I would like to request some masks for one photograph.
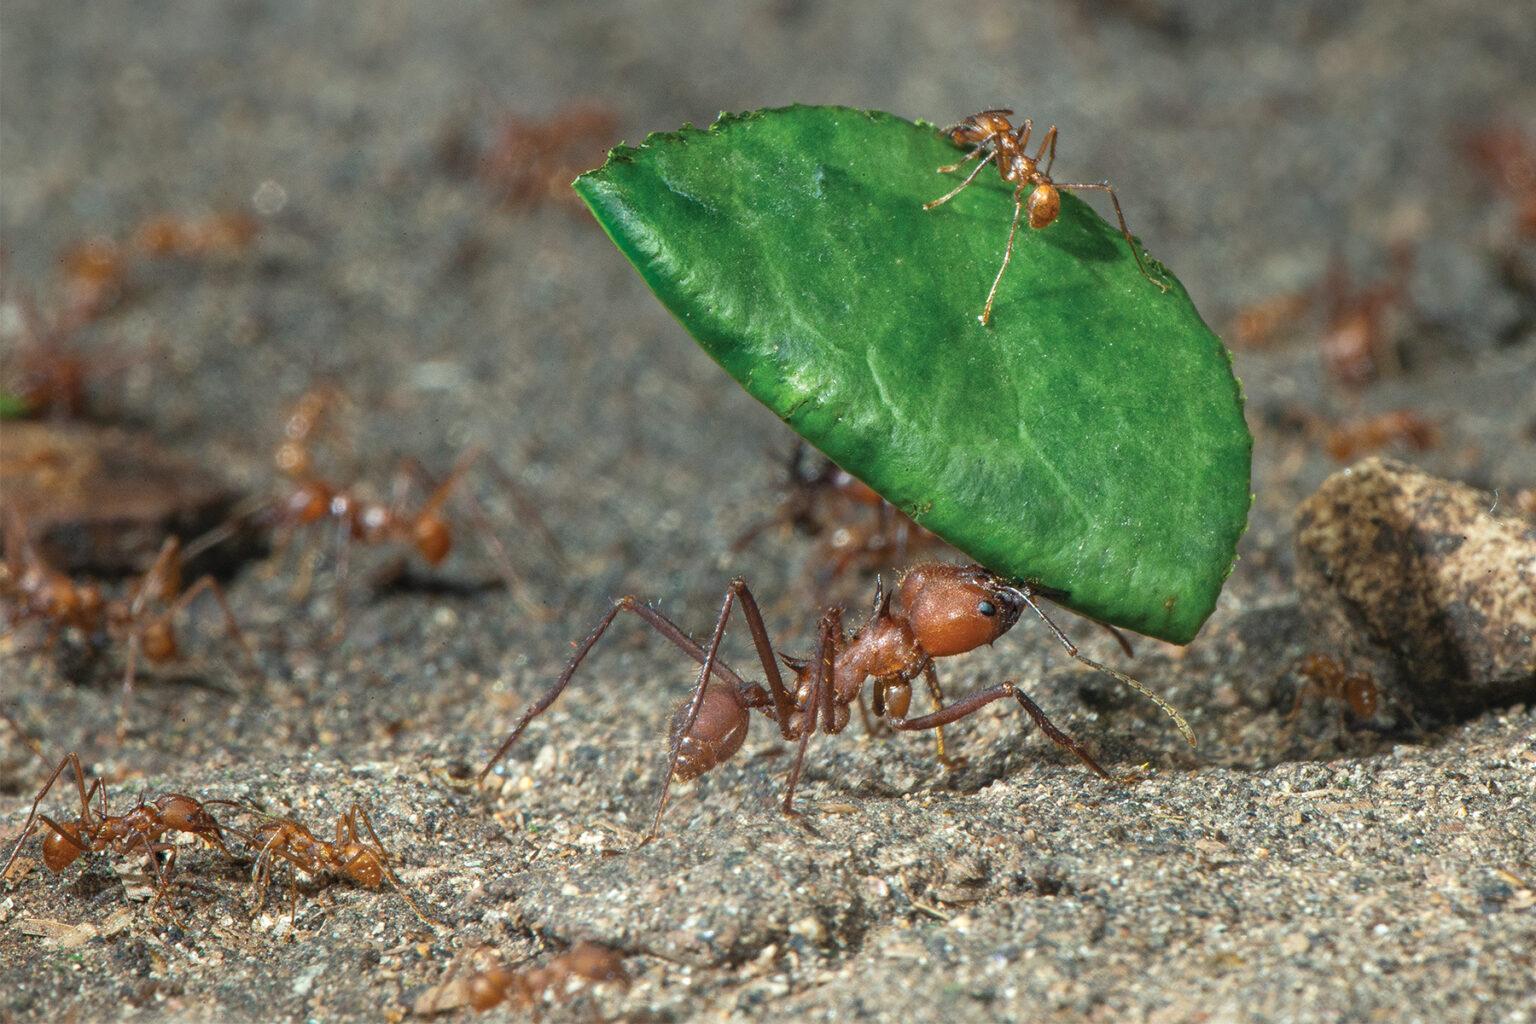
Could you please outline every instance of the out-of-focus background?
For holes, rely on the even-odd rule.
[[[178,620],[182,657],[142,665],[119,738],[126,645],[18,620],[0,643],[0,838],[8,849],[50,768],[73,750],[124,810],[142,790],[249,801],[331,836],[336,815],[363,802],[413,894],[450,929],[426,928],[393,891],[304,881],[290,929],[285,865],[263,914],[250,917],[249,862],[180,847],[174,895],[152,914],[137,858],[90,858],[54,877],[29,847],[0,890],[0,1018],[401,1019],[462,949],[486,942],[507,964],[540,963],[581,938],[618,948],[636,981],[550,1008],[554,1019],[988,1020],[1531,1020],[1536,923],[1536,721],[1525,703],[1435,722],[1359,714],[1297,673],[1299,658],[1326,648],[1293,584],[1296,506],[1342,465],[1380,453],[1486,490],[1497,513],[1536,503],[1536,18],[1503,2],[1205,4],[1167,0],[930,4],[42,2],[0,6],[0,371],[9,417],[0,428],[6,498],[77,582],[97,573],[122,608],[167,530],[191,536],[237,521],[186,573],[217,572],[256,665],[246,665],[212,600]],[[798,830],[775,810],[788,755],[760,721],[740,756],[675,797],[659,841],[638,849],[662,775],[669,714],[689,688],[688,661],[625,622],[487,788],[471,780],[522,704],[545,688],[613,596],[636,592],[703,633],[732,574],[750,578],[782,648],[807,648],[821,600],[864,608],[883,551],[827,581],[838,522],[809,537],[774,520],[793,438],[694,347],[564,187],[614,143],[739,110],[794,102],[870,106],[942,124],[996,105],[1060,126],[1059,174],[1115,182],[1132,226],[1233,348],[1256,438],[1253,522],[1218,613],[1187,651],[1143,642],[1132,670],[1186,711],[1203,743],[1191,753],[1154,710],[1077,669],[1026,623],[992,649],[943,666],[951,693],[1011,677],[1122,775],[1148,765],[1137,787],[1105,787],[1000,706],[951,730],[963,766],[940,768],[926,738],[821,737],[812,746],[803,801],[815,832]],[[323,525],[270,558],[269,503],[316,479],[386,501],[404,460],[416,460],[413,501],[476,444],[487,452],[461,479],[484,513],[451,500],[455,549],[440,567],[396,566],[402,545],[353,545],[343,586]],[[308,476],[273,454],[307,426]],[[67,776],[45,803],[62,820],[78,809]],[[1112,645],[1076,624],[1094,657],[1119,658]]]

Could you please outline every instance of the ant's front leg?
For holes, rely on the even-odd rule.
[[[969,716],[988,704],[1013,697],[1049,739],[1073,753],[1098,775],[1110,781],[1114,779],[1081,744],[1054,725],[1040,708],[1010,680],[993,687],[976,692],[937,712],[916,718],[888,719],[893,728],[904,731],[916,731],[941,727]]]

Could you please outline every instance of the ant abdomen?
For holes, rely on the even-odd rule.
[[[72,838],[62,831],[52,831],[42,840],[42,853],[44,863],[48,870],[55,873],[61,872],[79,858],[84,851],[84,843]]]
[[[705,688],[698,714],[692,725],[680,739],[678,735],[686,719],[691,701],[682,702],[674,717],[672,727],[673,741],[679,752],[674,769],[674,777],[681,781],[692,780],[734,756],[742,746],[748,730],[749,714],[734,692],[722,685],[710,685]]]
[[[446,558],[452,547],[452,534],[450,525],[446,520],[439,517],[422,517],[412,528],[414,544],[425,561],[434,566],[438,565]]]

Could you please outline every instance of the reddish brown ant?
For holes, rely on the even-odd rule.
[[[181,545],[176,537],[167,538],[150,568],[130,587],[127,598],[106,598],[98,583],[78,583],[48,565],[31,540],[19,515],[10,509],[5,532],[5,558],[0,575],[0,593],[10,605],[10,622],[40,621],[46,624],[50,649],[64,630],[76,630],[88,643],[103,635],[127,644],[119,734],[124,735],[140,657],[154,664],[168,663],[182,657],[175,621],[202,593],[211,593],[221,607],[228,635],[239,645],[255,671],[255,658],[217,580],[205,574],[183,591]]]
[[[1439,426],[1412,410],[1395,410],[1361,419],[1344,422],[1329,429],[1324,443],[1329,455],[1340,463],[1349,462],[1391,444],[1400,444],[1416,451],[1425,451],[1438,446],[1441,440]]]
[[[113,815],[108,811],[106,787],[98,777],[88,787],[78,754],[71,752],[58,764],[35,798],[20,835],[4,867],[0,867],[0,878],[7,877],[25,842],[39,824],[49,830],[42,840],[43,863],[54,874],[62,871],[84,854],[112,851],[125,856],[143,853],[155,876],[157,893],[152,908],[168,894],[176,853],[174,845],[161,841],[167,832],[183,832],[200,838],[205,844],[228,855],[221,826],[205,808],[203,803],[185,794],[167,793],[148,801],[142,800],[123,815]],[[62,824],[38,812],[38,807],[66,768],[72,768],[80,802],[80,811],[75,823]],[[99,801],[96,811],[90,807],[93,796]],[[158,855],[166,854],[163,864]]]
[[[152,217],[142,222],[133,234],[133,248],[142,255],[151,258],[176,258],[195,259],[236,255],[246,250],[260,231],[260,222],[250,214],[235,211],[216,213],[196,218],[165,214]]]
[[[291,894],[290,926],[296,917],[298,891],[297,872],[301,871],[315,878],[328,873],[345,878],[365,888],[376,890],[387,880],[423,922],[435,928],[440,924],[426,916],[390,867],[390,857],[379,838],[365,809],[355,802],[337,821],[334,842],[329,842],[318,838],[306,827],[293,819],[267,814],[248,807],[243,808],[262,819],[249,833],[240,833],[257,853],[251,876],[257,892],[253,916],[262,909],[276,860],[286,861],[296,869],[290,888]],[[359,822],[367,833],[368,841],[364,841],[358,830]]]
[[[464,983],[463,999],[473,1010],[486,1011],[504,1002],[510,1007],[521,1010],[535,1010],[545,998],[564,999],[575,981],[585,985],[613,984],[627,990],[632,981],[624,969],[622,954],[610,948],[582,940],[541,967],[534,966],[514,971],[496,962],[468,975]],[[438,998],[444,991],[463,957],[457,957],[440,983],[433,988],[421,1005],[424,1015],[436,1012]]]
[[[811,735],[840,733],[850,721],[850,705],[861,699],[864,681],[871,680],[874,713],[896,731],[934,730],[964,718],[995,701],[1013,697],[1047,737],[1073,753],[1102,778],[1112,778],[1083,746],[1056,727],[1039,707],[1010,680],[978,691],[946,707],[933,665],[935,659],[959,655],[989,645],[1013,627],[1026,607],[1036,613],[1073,658],[1139,691],[1166,712],[1192,746],[1194,737],[1179,712],[1136,680],[1084,656],[1047,615],[1035,599],[1067,596],[1034,583],[1008,581],[978,566],[926,563],[911,567],[899,580],[900,611],[891,610],[892,593],[879,588],[872,614],[852,636],[844,634],[840,609],[828,609],[820,618],[816,651],[810,659],[782,658],[796,676],[794,689],[785,685],[759,607],[744,579],[737,577],[728,587],[708,648],[701,647],[665,616],[628,595],[616,601],[585,639],[552,687],[528,707],[479,775],[481,782],[517,741],[532,720],[550,708],[570,682],[584,659],[621,611],[632,612],[701,665],[694,693],[673,714],[668,769],[648,839],[656,837],[672,780],[689,781],[732,757],[743,744],[753,709],[775,721],[785,741],[799,741],[782,804],[785,813],[794,816],[793,797]],[[731,609],[739,602],[769,687],[747,682],[718,658]],[[922,675],[938,709],[926,716],[908,717],[914,680]]]
[[[942,174],[952,173],[974,158],[981,158],[975,169],[961,184],[943,196],[922,205],[928,211],[947,202],[972,183],[988,163],[995,161],[1003,181],[1015,184],[1015,210],[1001,266],[978,318],[983,325],[989,324],[994,297],[1011,258],[1016,232],[1026,206],[1031,229],[1045,229],[1057,219],[1060,211],[1060,190],[1089,190],[1106,192],[1112,201],[1122,233],[1143,276],[1163,292],[1169,292],[1169,285],[1154,278],[1147,268],[1139,246],[1129,230],[1114,189],[1107,180],[1094,183],[1058,183],[1049,176],[1056,154],[1057,126],[1051,125],[1032,158],[1025,151],[1034,127],[1031,118],[1015,129],[1008,118],[1014,113],[1006,108],[979,112],[942,131],[957,145],[974,147],[960,161],[937,169]]]
[[[1285,720],[1292,729],[1305,701],[1309,698],[1327,699],[1343,704],[1354,722],[1365,722],[1375,717],[1379,705],[1380,691],[1375,679],[1365,671],[1348,671],[1343,663],[1329,655],[1313,653],[1305,656],[1297,663],[1295,671],[1302,681],[1297,688],[1292,706]]]
[[[569,184],[576,175],[600,162],[617,126],[616,118],[606,109],[588,106],[571,106],[544,120],[530,120],[509,116],[502,121],[494,142],[480,161],[479,174],[507,206],[533,206],[553,201],[577,206],[581,204]]]
[[[1348,387],[1359,388],[1371,383],[1386,371],[1396,372],[1402,370],[1402,360],[1387,322],[1387,312],[1395,307],[1411,308],[1407,287],[1413,264],[1412,248],[1401,244],[1393,247],[1391,258],[1392,270],[1387,278],[1362,288],[1355,288],[1342,258],[1335,258],[1323,286],[1323,293],[1327,298],[1327,318],[1319,349],[1324,367],[1334,380]]]

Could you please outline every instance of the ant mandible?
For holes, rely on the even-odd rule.
[[[198,837],[207,845],[229,855],[221,827],[200,801],[181,793],[166,793],[150,801],[143,800],[123,815],[109,814],[105,785],[99,777],[87,787],[79,755],[71,751],[58,764],[37,795],[10,856],[0,870],[0,879],[7,876],[23,845],[39,823],[50,831],[42,840],[42,861],[50,871],[58,874],[84,854],[111,850],[123,855],[144,853],[156,878],[157,890],[151,909],[167,895],[176,855],[176,846],[161,841],[166,832],[184,832]],[[38,812],[39,805],[66,769],[72,767],[80,801],[80,811],[75,823],[61,824]],[[98,799],[97,811],[91,809],[92,797]],[[162,852],[167,856],[163,864],[158,857]]]
[[[1014,698],[1047,737],[1073,753],[1102,778],[1112,778],[1083,746],[1056,727],[1039,707],[1011,681],[981,689],[946,707],[933,665],[935,659],[960,655],[992,643],[1013,627],[1025,608],[1035,611],[1073,658],[1118,680],[1151,699],[1170,716],[1192,746],[1195,737],[1178,711],[1131,677],[1085,657],[1045,613],[1036,598],[1063,598],[1066,594],[1028,582],[1011,582],[981,567],[934,562],[912,566],[899,580],[900,611],[891,609],[892,592],[878,588],[873,613],[851,637],[843,631],[840,609],[829,609],[820,618],[816,651],[810,659],[782,658],[796,677],[793,689],[785,685],[758,604],[744,579],[738,576],[729,586],[707,648],[700,646],[664,615],[628,596],[618,599],[585,639],[552,687],[528,708],[478,776],[482,782],[535,718],[550,708],[570,682],[588,653],[622,610],[632,612],[701,665],[693,695],[676,709],[672,719],[669,765],[647,841],[657,836],[672,780],[690,781],[732,757],[743,745],[752,709],[775,721],[784,740],[798,742],[781,809],[794,818],[793,797],[810,738],[818,731],[836,735],[849,725],[851,703],[861,700],[864,681],[871,679],[874,714],[895,731],[935,730],[964,718],[996,700]],[[747,682],[718,657],[731,609],[739,603],[769,687]],[[926,716],[908,717],[914,680],[922,675],[938,709]]]
[[[1016,128],[1010,123],[1011,109],[993,109],[974,114],[942,131],[957,145],[973,147],[961,161],[938,168],[938,173],[952,173],[974,158],[982,159],[963,182],[944,196],[923,204],[926,211],[948,202],[973,182],[985,166],[995,160],[1003,181],[1015,184],[1014,197],[1015,209],[1002,263],[978,319],[984,325],[989,324],[994,298],[1010,260],[1023,210],[1028,207],[1030,228],[1043,229],[1053,223],[1060,213],[1060,190],[1089,190],[1106,192],[1112,201],[1122,233],[1143,276],[1166,294],[1170,287],[1152,276],[1145,263],[1139,247],[1129,230],[1114,189],[1108,180],[1090,183],[1058,183],[1049,175],[1056,155],[1057,128],[1054,124],[1047,130],[1033,158],[1024,151],[1034,128],[1030,118]]]
[[[305,826],[291,818],[269,815],[231,801],[211,801],[243,808],[263,819],[249,834],[241,834],[258,853],[252,869],[252,880],[258,891],[253,914],[258,913],[264,904],[275,860],[285,860],[297,870],[315,877],[327,872],[344,877],[365,888],[376,890],[387,880],[423,922],[434,928],[440,924],[424,914],[389,865],[390,859],[365,809],[355,802],[337,821],[334,843],[319,839]],[[290,883],[291,897],[290,926],[296,917],[298,890],[296,872]],[[359,822],[366,831],[370,841],[364,842],[358,830]]]

